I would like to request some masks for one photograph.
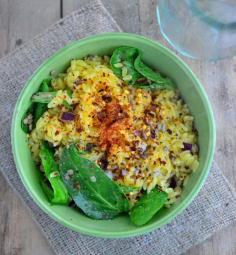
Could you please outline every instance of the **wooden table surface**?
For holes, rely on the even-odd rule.
[[[236,186],[236,119],[236,57],[222,61],[207,63],[187,59],[182,57],[190,66],[200,79],[204,86],[212,103],[217,126],[217,142],[215,158],[224,173],[232,185]],[[21,0],[0,0],[0,57],[5,55],[9,52],[39,33],[62,17],[78,8],[88,0]],[[51,249],[27,210],[19,199],[13,192],[1,175],[0,178],[0,255],[52,255],[53,253]],[[166,45],[160,34],[156,21],[156,1],[148,0],[102,0],[106,7],[117,21],[123,30],[128,32],[139,33],[159,41]],[[212,237],[203,243],[191,249],[187,254],[192,255],[236,255],[236,226],[234,225],[217,233]]]

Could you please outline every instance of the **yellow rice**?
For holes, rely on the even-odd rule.
[[[138,191],[130,192],[130,199],[136,200],[140,189],[149,191],[157,186],[162,190],[168,193],[169,199],[167,204],[171,204],[180,196],[183,182],[190,173],[198,168],[198,153],[196,148],[195,151],[183,150],[183,143],[193,144],[197,148],[197,136],[193,126],[193,118],[187,106],[181,99],[178,90],[160,90],[152,91],[133,88],[115,76],[109,66],[109,57],[86,57],[82,60],[72,60],[70,66],[65,73],[59,75],[56,79],[52,80],[52,85],[57,91],[57,95],[48,105],[49,109],[38,121],[36,127],[29,135],[29,145],[35,160],[39,161],[39,146],[44,139],[56,146],[58,156],[63,147],[70,143],[76,143],[80,150],[85,150],[88,144],[93,144],[93,148],[87,157],[99,163],[102,162],[105,154],[108,164],[105,168],[106,173],[117,182],[123,185],[136,187]],[[69,110],[63,104],[64,99],[70,105],[74,106],[73,112],[76,116],[75,121],[65,122],[61,121],[61,113]],[[171,178],[176,178],[176,187],[171,187],[170,182]],[[73,90],[72,99],[68,96],[66,89]]]

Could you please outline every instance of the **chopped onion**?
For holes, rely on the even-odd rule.
[[[183,142],[183,146],[184,146],[183,150],[190,150],[190,152],[192,148],[192,144]]]
[[[73,121],[75,118],[75,114],[71,112],[63,112],[60,119],[63,121]]]
[[[91,152],[92,151],[95,146],[96,148],[96,144],[92,143],[87,143],[85,147],[85,151]]]
[[[123,169],[121,174],[123,175],[121,176],[126,176],[128,173],[129,172],[125,169]]]
[[[98,165],[104,170],[106,170],[108,166],[108,162],[107,155],[106,153],[102,155],[102,156],[98,161]]]
[[[169,181],[169,184],[170,188],[175,189],[177,186],[177,179],[175,175],[171,177]]]
[[[147,148],[147,144],[143,142],[139,145],[139,148],[138,148],[140,152],[145,152]]]
[[[135,130],[134,133],[135,136],[141,136],[141,131],[139,130]]]
[[[106,112],[104,111],[99,112],[97,114],[98,120],[102,122],[103,121],[104,121],[107,116]]]
[[[134,173],[136,175],[140,174],[139,173],[139,169],[135,168]]]
[[[151,138],[154,139],[156,138],[156,132],[153,128],[150,133]]]

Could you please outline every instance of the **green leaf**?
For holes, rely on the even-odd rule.
[[[73,106],[69,104],[66,100],[63,100],[62,104],[68,109],[71,110],[73,109]]]
[[[55,97],[57,92],[39,92],[35,93],[31,98],[31,101],[34,102],[47,104]]]
[[[38,120],[43,114],[47,109],[47,104],[45,103],[37,103],[33,102],[22,118],[21,122],[21,126],[22,130],[26,133],[28,133],[30,132],[29,127],[30,126],[24,123],[24,119],[30,114],[32,114],[33,118],[32,128],[34,128]],[[39,88],[39,92],[50,92],[53,90],[51,86],[51,79],[48,78],[43,80]]]
[[[123,212],[127,212],[129,209],[129,203],[127,199],[120,189],[118,185],[107,177],[103,170],[99,166],[93,162],[83,157],[82,153],[79,153],[75,145],[70,145],[69,148],[64,148],[60,161],[60,172],[63,178],[65,184],[71,196],[78,207],[87,215],[92,218],[97,219],[111,219]]]
[[[41,160],[42,165],[46,176],[50,183],[53,191],[53,196],[50,201],[53,204],[67,204],[70,202],[70,198],[67,190],[62,180],[61,179],[59,172],[59,167],[54,158],[54,154],[52,150],[49,147],[45,141],[41,146],[39,155]]]
[[[142,62],[141,57],[141,55],[138,55],[134,62],[134,66],[137,71],[141,74],[148,79],[152,81],[156,84],[160,86],[167,87],[174,87],[174,85],[172,81],[168,78],[166,78],[162,77],[160,73],[153,71],[152,69]]]
[[[42,188],[42,189],[44,193],[50,202],[52,201],[54,195],[53,192],[52,188],[43,180],[42,179],[40,183]]]
[[[125,76],[131,76],[131,79],[128,81],[127,82],[131,84],[134,84],[137,79],[141,77],[141,75],[135,70],[134,63],[135,59],[138,55],[139,53],[138,49],[137,49],[133,47],[123,46],[114,50],[110,60],[111,67],[115,75],[122,79],[125,77],[122,74],[122,70],[123,68],[127,68],[127,75]],[[121,66],[122,67],[117,67],[117,64]]]
[[[146,224],[163,206],[167,200],[168,195],[164,192],[156,190],[158,189],[154,189],[149,192],[150,193],[145,193],[140,199],[134,206],[131,211],[130,217],[132,222],[133,223],[138,226],[140,226]]]
[[[53,90],[51,86],[51,80],[53,79],[49,78],[45,78],[41,83],[41,86],[46,86],[50,88],[52,90]]]
[[[133,47],[123,46],[118,48],[114,51],[110,60],[111,67],[115,75],[122,79],[127,81],[129,84],[133,85],[138,88],[155,90],[158,89],[173,89],[175,86],[173,82],[169,78],[165,78],[159,73],[152,70],[152,69],[142,62],[141,57],[139,50]],[[137,84],[136,81],[143,77],[147,78],[151,82],[147,84]],[[125,70],[125,75],[123,74]]]
[[[66,90],[69,97],[72,98],[73,92],[71,89],[67,88]]]

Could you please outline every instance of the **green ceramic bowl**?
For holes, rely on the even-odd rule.
[[[215,142],[215,128],[212,110],[206,94],[201,84],[186,64],[168,49],[159,44],[144,37],[132,34],[120,33],[109,33],[94,36],[77,41],[72,43],[60,50],[41,65],[24,87],[17,101],[12,123],[12,148],[17,169],[23,183],[29,193],[42,210],[54,219],[65,226],[78,232],[94,236],[113,238],[139,235],[158,228],[163,225],[166,224],[180,213],[188,206],[199,191],[203,184],[209,172],[213,158]],[[163,209],[146,225],[139,227],[134,226],[130,221],[128,216],[121,216],[111,220],[93,220],[80,213],[79,211],[66,206],[51,206],[47,200],[40,186],[38,172],[36,169],[27,145],[27,138],[21,129],[20,122],[23,114],[29,106],[31,95],[38,90],[39,85],[44,78],[48,77],[51,70],[62,72],[68,67],[71,59],[76,58],[81,58],[89,54],[111,54],[114,49],[122,45],[133,46],[141,50],[143,54],[143,60],[151,66],[157,68],[175,81],[184,99],[188,105],[195,119],[195,125],[199,134],[200,156],[200,165],[198,170],[191,175],[179,201],[168,209]]]

